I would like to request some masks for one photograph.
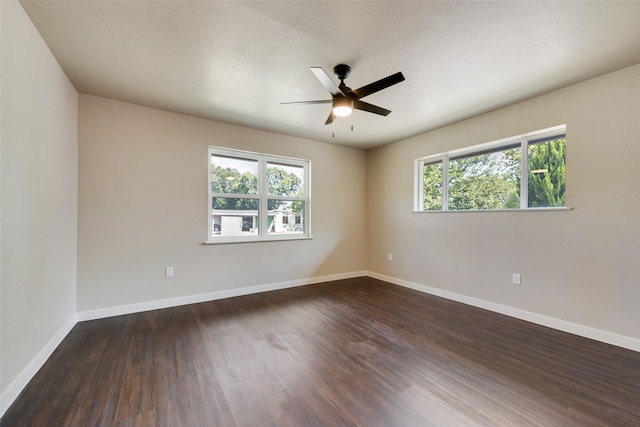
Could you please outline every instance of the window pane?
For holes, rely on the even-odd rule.
[[[470,156],[451,159],[449,164],[448,199],[448,210],[471,210],[520,208],[520,167],[521,151],[518,147],[498,150]]]
[[[442,203],[443,165],[441,161],[437,163],[425,164],[423,168],[423,210],[442,210]]]
[[[565,146],[566,138],[563,136],[556,139],[530,143],[528,147],[528,207],[565,207],[566,178],[566,151]]]
[[[259,168],[257,160],[238,158],[213,154],[211,157],[211,193],[217,193],[240,194],[249,194],[253,195],[258,194],[258,172]]]
[[[212,226],[212,237],[229,236],[257,236],[259,231],[259,217],[258,213],[259,199],[233,198],[212,197],[212,212],[211,216]]]
[[[268,199],[268,226],[267,230],[269,235],[304,234],[305,214],[305,202],[301,201],[292,201]]]
[[[304,167],[300,166],[289,165],[267,162],[268,195],[302,197],[304,196]]]

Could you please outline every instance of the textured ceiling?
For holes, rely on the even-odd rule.
[[[20,1],[78,92],[270,131],[365,149],[389,143],[640,62],[640,1],[570,1],[401,1]],[[387,118],[356,110],[350,118],[336,120],[335,125],[324,125],[331,105],[279,105],[284,102],[331,98],[308,67],[321,66],[333,77],[332,67],[339,63],[349,64],[353,70],[346,83],[355,89],[401,70],[407,80],[363,100],[393,111]]]

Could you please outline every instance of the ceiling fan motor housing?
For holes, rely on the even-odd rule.
[[[351,67],[345,64],[337,64],[333,69],[335,75],[342,81],[349,77],[349,76],[351,72]]]

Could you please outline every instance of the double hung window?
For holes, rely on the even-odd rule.
[[[303,238],[309,237],[310,181],[310,161],[214,147],[209,147],[209,228],[207,243],[222,243]]]

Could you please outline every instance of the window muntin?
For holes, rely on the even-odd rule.
[[[547,207],[564,207],[566,186],[566,126],[559,126],[554,128],[504,140],[428,157],[416,160],[416,193],[415,210],[420,211],[448,211],[520,209]]]
[[[221,243],[309,237],[309,161],[213,147],[209,147],[209,200],[210,211],[208,243]]]

